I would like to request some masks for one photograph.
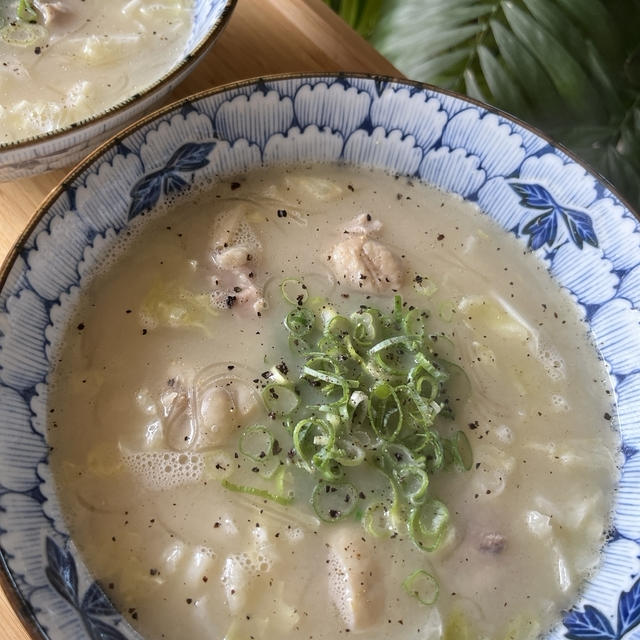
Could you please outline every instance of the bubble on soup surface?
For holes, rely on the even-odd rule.
[[[556,412],[569,412],[570,407],[566,399],[562,395],[558,394],[553,394],[551,397],[551,404],[553,408]]]
[[[134,474],[138,476],[145,487],[154,490],[166,490],[189,484],[193,484],[201,478],[205,469],[205,459],[203,455],[192,453],[188,454],[174,451],[162,451],[158,452],[140,452],[123,455],[124,462]]]
[[[495,434],[497,438],[502,444],[507,445],[512,444],[514,440],[514,435],[512,429],[506,425],[499,425],[495,430]]]
[[[537,354],[538,359],[542,364],[547,375],[551,380],[556,381],[562,380],[566,378],[566,370],[565,363],[561,356],[552,348],[543,346],[539,350]]]
[[[290,542],[295,543],[302,541],[304,539],[305,535],[304,531],[298,527],[294,527],[290,529],[287,529],[286,534],[287,537]]]

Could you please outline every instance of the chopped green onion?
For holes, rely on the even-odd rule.
[[[281,291],[284,298],[288,303],[298,306],[302,306],[308,299],[308,291],[306,285],[298,279],[294,278],[286,278],[281,284]]]
[[[296,425],[293,432],[293,441],[295,449],[300,458],[305,462],[310,469],[313,469],[313,464],[317,462],[321,463],[326,460],[335,442],[335,430],[328,422],[320,419],[311,417],[300,421]]]
[[[424,314],[417,309],[410,309],[403,319],[403,329],[407,335],[424,336],[426,332]]]
[[[438,288],[436,284],[432,280],[427,277],[421,276],[416,276],[413,286],[416,291],[421,294],[428,298],[432,296],[437,292]]]
[[[446,300],[440,303],[438,314],[440,318],[446,322],[451,322],[455,313],[457,309],[457,304],[452,300]]]
[[[402,493],[411,504],[417,505],[421,503],[426,493],[429,483],[429,479],[426,471],[417,465],[405,465],[394,468],[394,474],[399,483]]]
[[[38,14],[31,4],[31,0],[19,0],[17,11],[17,18],[25,22],[34,23],[38,20]]]
[[[371,535],[378,538],[386,537],[390,537],[394,531],[392,524],[388,507],[382,503],[373,503],[368,505],[363,516],[363,524],[366,531]]]
[[[42,26],[38,24],[34,24],[27,22],[17,22],[8,24],[0,29],[0,39],[8,44],[25,47],[36,43],[45,39],[47,35],[47,30]]]
[[[369,419],[372,427],[377,436],[386,441],[392,442],[400,432],[403,425],[403,413],[399,398],[394,388],[389,383],[381,383],[372,389],[370,397],[369,408]]]
[[[403,583],[403,587],[408,594],[414,597],[423,604],[427,605],[431,605],[435,603],[439,594],[439,586],[434,577],[425,571],[420,569],[415,571],[408,576]]]
[[[353,313],[350,320],[354,323],[353,330],[353,340],[360,346],[366,347],[374,343],[377,334],[376,319],[371,311]]]
[[[358,501],[358,493],[355,487],[349,483],[332,483],[321,481],[319,481],[313,491],[312,498],[312,505],[317,516],[322,520],[326,522],[334,522],[343,519],[352,513],[356,508]]]
[[[365,451],[360,445],[352,441],[339,441],[334,451],[334,459],[341,465],[349,467],[352,466],[358,466],[365,460]]]
[[[427,498],[421,505],[415,506],[411,509],[408,522],[409,535],[418,548],[424,551],[432,551],[438,548],[446,531],[449,518],[449,512],[445,505],[440,501],[434,498]]]
[[[454,463],[459,469],[468,471],[471,467],[473,463],[473,456],[470,443],[466,435],[463,431],[457,431],[452,441],[453,447],[453,459]]]
[[[277,494],[265,489],[244,485],[236,484],[225,478],[221,482],[222,486],[229,490],[236,492],[243,493],[271,500],[282,505],[287,505],[293,502],[293,494],[281,495]]]
[[[275,440],[271,432],[265,427],[261,425],[252,425],[244,430],[240,437],[239,444],[239,449],[242,454],[257,462],[261,461],[273,455],[273,447]]]
[[[278,416],[286,416],[292,413],[297,407],[299,403],[299,397],[295,390],[286,384],[278,383],[270,383],[262,390],[262,397],[266,407],[272,413]]]
[[[392,310],[386,313],[364,305],[351,314],[342,314],[329,302],[310,297],[305,285],[298,279],[290,278],[281,282],[282,294],[290,306],[284,321],[292,351],[299,353],[295,364],[273,367],[261,397],[271,418],[281,417],[282,425],[272,424],[274,430],[283,428],[283,437],[291,439],[286,458],[274,454],[275,439],[270,428],[255,424],[241,432],[238,449],[250,463],[251,481],[235,480],[243,471],[242,459],[231,477],[224,480],[226,488],[286,503],[293,499],[283,488],[285,470],[311,475],[315,484],[309,499],[320,519],[331,523],[349,516],[356,518],[370,535],[380,537],[406,533],[422,551],[433,551],[440,546],[448,526],[449,514],[445,505],[430,494],[430,475],[446,468],[469,469],[473,461],[469,441],[461,430],[450,437],[439,434],[438,415],[452,415],[449,399],[451,379],[460,379],[460,370],[441,357],[456,358],[453,342],[444,336],[427,333],[428,313],[404,304],[401,296],[395,296]],[[418,571],[405,580],[405,588],[425,604],[434,600],[438,590],[427,573]]]
[[[290,333],[296,337],[302,337],[306,336],[312,331],[315,321],[315,313],[304,307],[298,307],[289,312],[284,321],[285,326]]]

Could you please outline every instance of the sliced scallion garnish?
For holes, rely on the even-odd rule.
[[[447,531],[449,513],[445,505],[430,493],[430,475],[446,468],[468,470],[472,462],[471,446],[463,432],[450,429],[442,435],[437,419],[441,412],[452,418],[447,386],[450,377],[465,379],[460,369],[437,356],[443,346],[448,357],[455,357],[452,342],[443,336],[427,334],[428,313],[407,305],[396,295],[390,313],[363,305],[347,316],[329,301],[311,297],[303,281],[290,277],[281,284],[282,296],[291,306],[283,321],[297,362],[287,361],[287,368],[273,368],[261,395],[270,416],[288,454],[281,459],[273,454],[274,438],[270,429],[256,424],[241,434],[239,451],[256,464],[250,471],[259,471],[256,485],[225,479],[227,488],[287,503],[292,498],[278,486],[285,469],[292,469],[296,474],[311,475],[315,483],[309,499],[318,517],[327,523],[355,516],[369,534],[377,537],[405,534],[423,551],[437,550]],[[427,574],[417,572],[408,578],[408,590],[426,593],[431,585]],[[417,599],[428,604],[432,595],[420,595]],[[295,490],[309,485],[302,477]],[[276,470],[269,477],[263,467]],[[273,461],[275,466],[265,465],[265,459]]]
[[[19,0],[16,14],[18,19],[25,22],[33,23],[37,22],[38,14],[32,5],[31,0]]]
[[[408,576],[403,583],[403,587],[408,594],[414,597],[423,604],[430,605],[435,603],[439,594],[439,587],[438,583],[433,576],[425,571],[420,569],[415,571]]]
[[[356,508],[358,501],[357,489],[351,483],[334,483],[326,482],[321,480],[314,488],[311,499],[314,510],[317,516],[322,520],[326,522],[334,522],[343,519],[352,513]]]

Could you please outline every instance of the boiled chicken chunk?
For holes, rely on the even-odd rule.
[[[328,563],[330,596],[348,628],[354,631],[366,629],[376,623],[384,606],[383,573],[374,556],[374,551],[362,536],[362,530],[358,527],[345,527],[334,530],[329,539],[329,559]]]
[[[260,241],[247,218],[247,210],[244,205],[238,204],[220,216],[213,230],[213,249],[211,257],[217,271],[213,279],[214,288],[213,297],[218,306],[248,308],[257,313],[261,312],[265,305],[265,301],[261,291],[254,282],[256,264],[260,257],[262,250]]]
[[[402,285],[403,274],[400,262],[387,246],[379,240],[374,239],[382,229],[382,223],[367,214],[362,214],[354,218],[343,230],[348,237],[334,246],[330,255],[330,265],[338,281],[345,283],[356,289],[370,293],[387,292],[396,290]]]
[[[54,40],[69,34],[76,29],[82,24],[82,20],[78,13],[73,11],[71,4],[68,0],[34,0],[33,4],[37,12],[41,14],[43,22]]]

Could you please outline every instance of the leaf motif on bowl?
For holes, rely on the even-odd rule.
[[[615,632],[608,617],[596,607],[589,605],[585,605],[582,611],[573,610],[565,616],[564,623],[568,631],[564,635],[571,640],[623,640],[631,630],[640,624],[640,579],[638,579],[627,592],[622,592],[618,601],[617,616],[617,624]]]
[[[104,617],[113,617],[119,615],[96,581],[92,583],[81,598],[79,593],[78,576],[75,560],[71,552],[63,550],[51,537],[46,537],[46,546],[47,566],[45,570],[46,575],[53,588],[75,609],[79,612],[89,635],[92,640],[126,640],[126,638],[118,629],[102,619]]]
[[[598,240],[594,230],[591,218],[587,213],[565,206],[560,205],[546,188],[539,184],[511,181],[510,186],[520,197],[520,204],[532,209],[543,211],[533,218],[521,228],[521,233],[529,236],[528,247],[534,251],[546,245],[551,248],[555,245],[557,237],[559,220],[563,221],[572,242],[581,250],[585,243],[598,248]]]
[[[158,202],[162,194],[167,195],[178,192],[186,188],[190,183],[178,174],[192,172],[209,165],[208,154],[216,147],[216,142],[208,142],[200,143],[190,142],[180,147],[171,157],[163,169],[147,174],[137,182],[130,191],[131,203],[129,208],[128,219],[130,220],[147,211],[151,210]]]

